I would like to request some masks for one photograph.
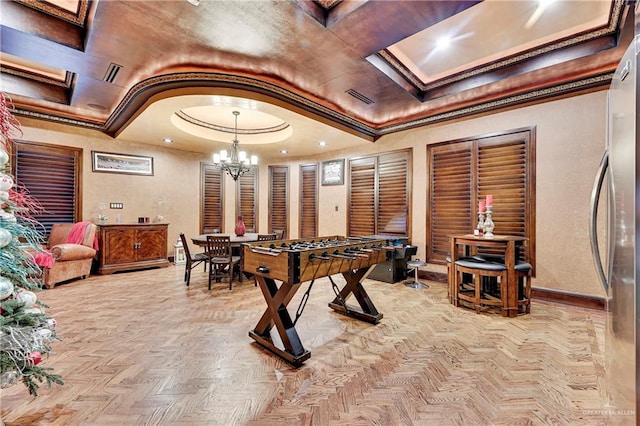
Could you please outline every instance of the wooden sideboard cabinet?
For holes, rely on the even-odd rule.
[[[119,271],[133,270],[154,267],[167,267],[169,263],[167,257],[167,232],[168,224],[108,224],[99,226],[99,235],[98,274],[109,274]]]

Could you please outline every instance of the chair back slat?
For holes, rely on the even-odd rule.
[[[208,255],[212,258],[227,258],[231,259],[231,242],[229,236],[217,236],[207,235],[207,251]]]

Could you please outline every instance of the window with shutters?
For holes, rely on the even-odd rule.
[[[288,175],[289,169],[285,166],[269,166],[269,220],[269,232],[276,230],[283,230],[285,236],[289,235],[288,222]]]
[[[249,171],[239,176],[236,187],[237,191],[236,196],[237,203],[236,208],[236,216],[242,215],[247,232],[258,232],[257,227],[257,190],[258,189],[256,168]]]
[[[300,203],[299,234],[300,238],[313,238],[317,237],[318,209],[317,201],[318,197],[318,164],[312,164],[310,165],[300,165]]]
[[[216,165],[209,163],[201,163],[201,209],[200,232],[205,233],[220,232],[224,229],[223,216],[223,172]]]
[[[528,239],[520,255],[535,267],[535,157],[535,129],[522,129],[503,134],[433,145],[427,147],[429,185],[427,196],[428,207],[427,230],[427,261],[443,263],[450,250],[449,235],[472,233],[477,221],[478,200],[484,200],[487,194],[494,195],[493,219],[495,225],[494,234],[522,236]]]
[[[25,141],[14,141],[13,148],[13,167],[12,171],[18,186],[26,188],[29,194],[42,206],[43,210],[32,212],[33,218],[43,225],[47,236],[53,224],[58,223],[73,223],[81,220],[81,185],[80,178],[82,170],[82,148],[71,147],[33,143]]]
[[[378,234],[399,235],[410,235],[409,222],[411,181],[410,177],[411,163],[411,150],[404,150],[367,157],[349,160],[349,211],[348,236],[361,236]]]

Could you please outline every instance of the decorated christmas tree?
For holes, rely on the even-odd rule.
[[[39,205],[30,197],[26,188],[21,188],[15,184],[11,175],[10,160],[11,136],[21,133],[20,126],[11,111],[12,107],[4,94],[0,91],[0,388],[7,388],[22,381],[31,395],[37,396],[40,385],[45,382],[50,387],[52,383],[63,384],[60,376],[52,373],[53,368],[41,366],[41,361],[48,356],[56,339],[55,320],[46,314],[46,305],[39,301],[35,291],[41,290],[42,269],[38,264],[46,263],[47,252],[41,247],[45,236],[37,230],[41,228],[31,214],[39,209]]]

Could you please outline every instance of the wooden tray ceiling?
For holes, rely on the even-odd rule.
[[[22,0],[1,2],[0,65],[2,90],[10,95],[19,115],[62,122],[97,129],[117,138],[155,102],[185,95],[227,95],[285,109],[308,120],[343,131],[362,140],[374,141],[383,135],[431,123],[583,91],[606,88],[632,34],[633,24],[625,25],[628,6],[622,0],[589,2],[601,7],[586,8],[583,1],[558,1],[542,11],[531,26],[531,15],[539,8],[534,1],[298,1],[147,1]],[[451,32],[463,26],[466,32],[454,36],[454,46],[466,48],[449,53],[453,59],[435,55],[434,48],[425,45],[443,32]],[[517,12],[497,11],[499,4],[521,8]],[[184,149],[206,152],[209,147],[185,144]],[[147,135],[153,143],[165,135]],[[522,19],[501,18],[513,12]]]

